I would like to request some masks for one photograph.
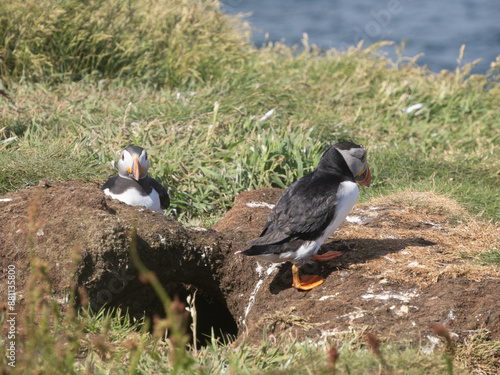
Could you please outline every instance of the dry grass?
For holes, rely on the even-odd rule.
[[[468,216],[466,210],[456,201],[441,194],[430,191],[426,192],[410,191],[404,191],[399,193],[383,197],[372,199],[369,206],[384,206],[403,207],[410,211],[416,211],[420,213],[431,214],[436,214],[440,215],[449,221],[453,218],[460,217],[467,218]]]
[[[392,239],[389,245],[384,243],[385,248],[375,249],[373,246],[366,251],[380,251],[388,255],[371,259],[365,263],[351,265],[351,267],[364,269],[372,276],[399,282],[410,282],[423,287],[436,283],[442,276],[462,277],[474,280],[500,277],[500,265],[495,263],[489,264],[477,261],[481,255],[499,247],[500,239],[500,226],[495,223],[483,221],[466,214],[465,210],[454,200],[432,192],[405,192],[378,198],[355,208],[351,215],[359,217],[363,222],[367,222],[362,231],[358,231],[359,224],[345,223],[336,236],[352,240],[375,239]],[[392,251],[388,246],[392,246],[396,249],[403,247],[404,251]],[[411,245],[400,245],[411,240]]]

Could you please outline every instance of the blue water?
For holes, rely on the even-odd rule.
[[[284,41],[289,45],[300,44],[304,33],[308,34],[310,44],[315,44],[324,49],[334,48],[344,50],[364,39],[366,44],[371,44],[381,40],[391,40],[400,45],[402,41],[406,41],[404,56],[412,57],[421,53],[425,54],[416,61],[438,73],[441,69],[453,70],[457,67],[460,48],[462,44],[466,45],[461,65],[481,58],[481,62],[474,68],[473,73],[485,74],[500,53],[500,0],[350,0],[221,0],[223,10],[228,14],[251,13],[246,19],[254,29],[252,33],[252,40],[258,46],[269,41]],[[394,47],[382,49],[395,61],[396,55]]]

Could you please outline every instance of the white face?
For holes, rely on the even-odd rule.
[[[354,176],[357,181],[357,178],[365,173],[367,168],[367,164],[366,159],[367,155],[366,151],[363,146],[362,148],[352,148],[348,150],[343,150],[337,149],[343,156],[346,162]]]
[[[118,172],[120,176],[137,180],[137,181],[146,177],[148,174],[149,163],[146,150],[138,147],[129,147],[122,151],[120,158],[118,162]]]

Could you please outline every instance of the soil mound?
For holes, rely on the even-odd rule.
[[[253,259],[235,253],[246,248],[245,242],[259,235],[271,209],[283,191],[279,189],[261,189],[240,194],[231,210],[212,228],[184,227],[173,219],[141,207],[131,207],[105,196],[96,184],[75,182],[55,183],[42,182],[38,187],[4,195],[0,201],[0,265],[3,271],[0,287],[0,299],[7,300],[7,268],[15,264],[18,305],[22,306],[30,272],[31,252],[50,266],[53,297],[62,303],[72,284],[84,289],[92,307],[97,309],[103,305],[127,307],[133,316],[161,314],[161,306],[152,288],[142,283],[130,256],[131,232],[137,230],[137,251],[147,267],[155,272],[168,292],[184,300],[196,291],[199,337],[213,330],[257,342],[262,339],[263,326],[271,334],[291,334],[298,338],[331,336],[360,326],[388,337],[394,335],[422,339],[422,332],[431,332],[431,323],[443,323],[461,338],[483,328],[489,330],[492,338],[500,340],[500,272],[498,266],[480,262],[480,255],[498,246],[500,231],[498,226],[469,218],[456,202],[432,193],[404,193],[357,204],[346,221],[324,245],[320,252],[331,250],[344,252],[342,256],[329,262],[314,262],[301,268],[301,272],[319,274],[326,278],[325,283],[309,292],[300,292],[291,287],[291,264],[260,264]]]

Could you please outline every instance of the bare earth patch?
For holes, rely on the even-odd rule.
[[[235,260],[244,264],[251,272],[250,278],[243,281],[245,273],[241,271],[233,276],[248,284],[235,308],[241,333],[251,340],[261,340],[263,325],[272,331],[291,331],[297,336],[327,337],[358,327],[398,338],[418,338],[430,336],[432,322],[441,322],[462,338],[481,328],[490,330],[493,338],[500,339],[500,274],[498,266],[482,264],[474,258],[480,253],[498,246],[500,231],[498,226],[474,220],[453,200],[431,193],[402,193],[356,205],[347,220],[325,244],[322,251],[333,250],[345,252],[342,256],[326,263],[316,262],[301,269],[306,273],[318,273],[327,278],[325,283],[309,292],[299,292],[292,288],[291,267],[290,263],[281,265],[259,264],[253,259]],[[283,191],[276,189],[262,189],[240,194],[233,208],[214,228],[232,241],[234,250],[244,250],[246,241],[259,235],[271,208]],[[288,313],[288,322],[282,319],[283,313]]]
[[[30,256],[26,233],[29,229],[28,209],[35,196],[41,206],[34,220],[39,225],[34,234],[34,254],[49,264],[54,298],[61,299],[74,282],[84,288],[93,307],[97,308],[104,303],[129,308],[133,316],[158,313],[162,308],[151,288],[141,283],[129,254],[131,229],[137,228],[139,254],[148,267],[156,272],[168,292],[184,299],[196,290],[200,333],[209,333],[211,324],[223,332],[251,342],[261,342],[264,326],[271,335],[287,334],[299,338],[328,338],[350,330],[368,329],[389,338],[414,340],[430,351],[435,345],[430,324],[438,322],[448,326],[459,341],[482,329],[489,330],[491,339],[500,340],[500,271],[498,265],[483,264],[478,255],[499,247],[500,227],[471,218],[456,202],[433,193],[406,193],[375,199],[370,202],[356,205],[347,220],[325,244],[322,251],[333,250],[344,252],[342,256],[329,262],[314,262],[300,269],[305,273],[318,273],[326,278],[325,283],[309,292],[300,292],[292,288],[291,264],[274,265],[257,263],[254,259],[234,253],[245,248],[245,242],[259,235],[271,208],[283,192],[279,189],[261,189],[240,194],[231,210],[212,229],[185,227],[172,219],[140,207],[130,207],[104,196],[97,185],[74,182],[43,184],[34,188],[4,195],[0,203],[0,265],[3,271],[0,286],[0,299],[6,300],[6,273],[8,264],[15,264],[17,269],[18,303],[22,306],[30,271]],[[72,255],[76,249],[80,255],[75,279],[71,280]]]

